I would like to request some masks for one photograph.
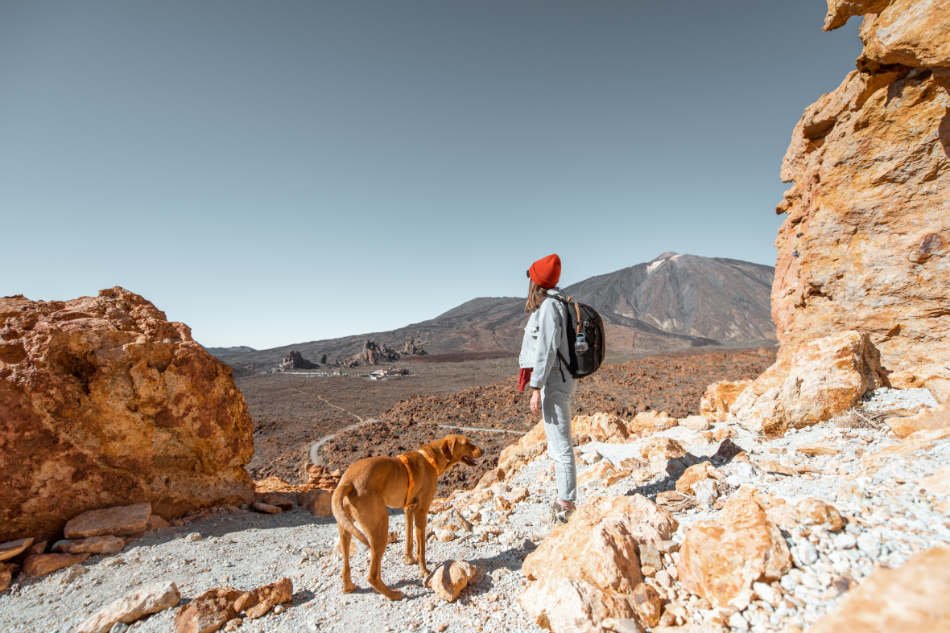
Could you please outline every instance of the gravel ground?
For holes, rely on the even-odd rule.
[[[472,531],[458,530],[454,541],[428,541],[429,568],[451,559],[471,561],[482,572],[454,604],[445,603],[423,584],[416,566],[402,563],[404,524],[401,511],[390,515],[390,528],[400,540],[388,546],[383,565],[383,580],[407,594],[402,602],[390,602],[366,586],[367,555],[362,548],[353,558],[353,573],[359,592],[345,596],[340,590],[341,557],[336,550],[337,530],[333,519],[315,519],[301,509],[271,516],[236,510],[221,512],[180,526],[161,529],[129,544],[119,555],[100,557],[0,593],[0,632],[68,632],[102,606],[149,582],[175,580],[186,601],[210,588],[229,584],[245,590],[290,576],[296,590],[291,604],[258,620],[247,620],[239,631],[256,632],[339,631],[480,631],[512,633],[539,631],[517,603],[525,582],[520,570],[523,559],[550,530],[548,507],[553,490],[552,464],[542,455],[492,490],[492,496],[477,504],[458,504],[473,526]],[[835,604],[840,594],[868,575],[876,565],[898,566],[914,553],[950,539],[945,496],[924,494],[919,482],[950,465],[950,440],[944,439],[915,451],[892,450],[901,445],[881,424],[854,428],[834,420],[769,440],[732,426],[732,441],[744,449],[750,459],[734,459],[718,468],[724,479],[719,493],[725,498],[744,484],[792,503],[815,496],[835,505],[848,522],[844,530],[834,534],[818,528],[783,531],[796,565],[770,588],[782,598],[777,608],[760,596],[742,612],[730,614],[727,630],[768,632],[807,627]],[[659,471],[649,478],[634,474],[605,489],[598,479],[580,487],[580,502],[594,494],[643,494],[652,498],[676,482]],[[690,620],[710,630],[719,615],[675,583],[677,552],[665,556],[664,595],[684,606]],[[604,457],[616,463],[638,453],[644,439],[622,444],[589,443],[578,448],[580,476]],[[719,443],[681,426],[658,433],[678,440],[697,458],[714,454]],[[168,610],[127,627],[135,632],[172,632],[174,610]],[[681,541],[690,524],[717,514],[716,505],[673,513],[681,525],[673,540]],[[890,402],[889,408],[905,408],[922,394],[875,394],[868,402]],[[492,497],[518,495],[527,494],[507,515],[497,512]],[[776,474],[765,465],[780,462],[798,475]],[[441,514],[430,518],[434,528]]]
[[[539,631],[515,603],[521,584],[520,564],[535,545],[526,537],[538,539],[547,531],[546,504],[529,500],[521,504],[510,530],[495,538],[477,543],[478,533],[445,544],[430,538],[427,550],[430,570],[447,559],[469,560],[483,572],[455,603],[445,603],[423,585],[417,566],[403,563],[404,523],[401,511],[390,514],[390,530],[398,532],[400,540],[387,548],[382,569],[383,581],[407,594],[401,602],[390,602],[367,586],[368,555],[363,548],[352,558],[353,577],[360,590],[345,596],[340,590],[341,558],[336,548],[338,531],[332,518],[316,519],[300,508],[274,516],[242,511],[223,512],[182,526],[161,529],[133,542],[118,555],[90,558],[84,563],[14,588],[0,596],[0,631],[7,633],[71,632],[94,611],[141,586],[159,580],[174,580],[186,601],[213,587],[228,584],[247,590],[289,576],[294,584],[294,600],[280,613],[271,613],[258,620],[247,620],[240,630],[247,633],[317,631],[364,632],[397,631]],[[174,608],[122,629],[138,633],[173,632]]]
[[[950,541],[950,520],[945,510],[948,498],[923,493],[920,480],[939,472],[946,473],[950,460],[950,440],[944,439],[917,451],[898,451],[901,443],[888,432],[886,425],[851,427],[845,424],[854,418],[846,416],[767,440],[736,426],[731,440],[745,450],[750,460],[733,460],[717,468],[726,477],[721,496],[726,497],[744,484],[793,504],[811,496],[833,504],[848,522],[844,530],[836,534],[814,526],[798,526],[783,532],[795,565],[773,588],[788,599],[784,608],[777,609],[763,599],[755,600],[744,612],[731,616],[729,631],[787,631],[793,626],[804,630],[835,605],[839,596],[870,574],[876,566],[898,567],[916,552]],[[879,389],[862,404],[862,413],[877,413],[936,404],[927,389]],[[681,426],[657,433],[678,440],[692,454],[701,458],[713,455],[718,445]],[[622,479],[606,490],[613,494],[642,493],[653,498],[659,490],[672,488],[669,482],[661,476],[645,483]],[[600,454],[615,464],[638,453],[643,440],[621,445],[589,444],[581,447],[581,452]],[[702,609],[697,599],[678,590],[673,582],[673,598],[687,605],[694,623],[705,623],[713,631],[714,610]],[[694,508],[673,514],[681,524],[673,540],[681,542],[689,526],[698,520],[713,518],[716,506]],[[794,476],[772,473],[760,464],[777,463],[803,471]],[[666,570],[675,577],[672,564]],[[676,552],[670,562],[679,561]]]

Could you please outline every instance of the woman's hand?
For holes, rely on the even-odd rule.
[[[540,390],[532,388],[531,391],[530,405],[530,409],[533,414],[538,414],[540,411]]]

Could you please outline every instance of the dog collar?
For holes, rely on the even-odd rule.
[[[437,476],[441,473],[441,471],[438,465],[433,456],[432,456],[423,449],[417,449],[417,452],[421,454],[426,460],[434,469]]]

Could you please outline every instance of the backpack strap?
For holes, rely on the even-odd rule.
[[[567,306],[573,305],[576,316],[576,325],[575,329],[577,334],[581,333],[582,325],[582,317],[579,302],[575,300],[573,296],[559,294],[553,295],[556,299]]]
[[[569,359],[565,359],[561,353],[558,345],[557,355],[559,362],[559,369],[561,372],[563,382],[566,382],[561,366],[561,362],[567,364],[569,371],[573,377],[577,367],[577,359],[574,347],[568,337],[568,346]],[[571,303],[573,303],[575,307],[577,315],[577,323],[575,335],[580,332],[581,325],[580,318],[580,310],[578,302],[571,296],[565,296],[558,293],[553,295],[555,299],[565,305],[568,310]],[[569,318],[566,314],[562,315],[564,335],[568,336],[567,332],[569,324]]]

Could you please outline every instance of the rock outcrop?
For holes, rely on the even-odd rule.
[[[382,362],[393,362],[399,360],[400,354],[395,350],[384,344],[379,343],[371,339],[366,339],[363,349],[356,359],[363,364],[368,365],[376,365]]]
[[[782,180],[793,182],[776,211],[787,215],[775,241],[778,252],[772,295],[772,315],[781,347],[778,362],[786,360],[808,342],[846,330],[868,332],[895,387],[929,387],[942,402],[950,397],[950,303],[948,296],[950,273],[950,52],[950,2],[946,0],[830,0],[825,29],[839,28],[852,16],[865,15],[860,34],[864,47],[854,70],[832,91],[807,108],[796,127],[781,169]]]
[[[4,493],[0,499],[0,540],[26,536],[49,537],[59,534],[67,520],[89,509],[139,502],[151,502],[154,512],[169,518],[211,504],[248,502],[253,496],[252,482],[243,468],[253,453],[252,424],[242,396],[232,380],[230,370],[194,342],[186,325],[167,321],[165,315],[142,297],[118,287],[99,292],[99,296],[52,302],[31,301],[22,296],[0,298],[0,470],[3,474]]]
[[[879,353],[871,343],[867,334],[850,331],[810,341],[792,352],[788,352],[741,393],[730,408],[730,412],[747,428],[772,434],[817,423],[843,413],[859,402],[865,393],[889,382],[880,364]]]
[[[304,358],[300,352],[292,349],[280,362],[278,366],[279,371],[306,370],[318,369],[320,365]]]

